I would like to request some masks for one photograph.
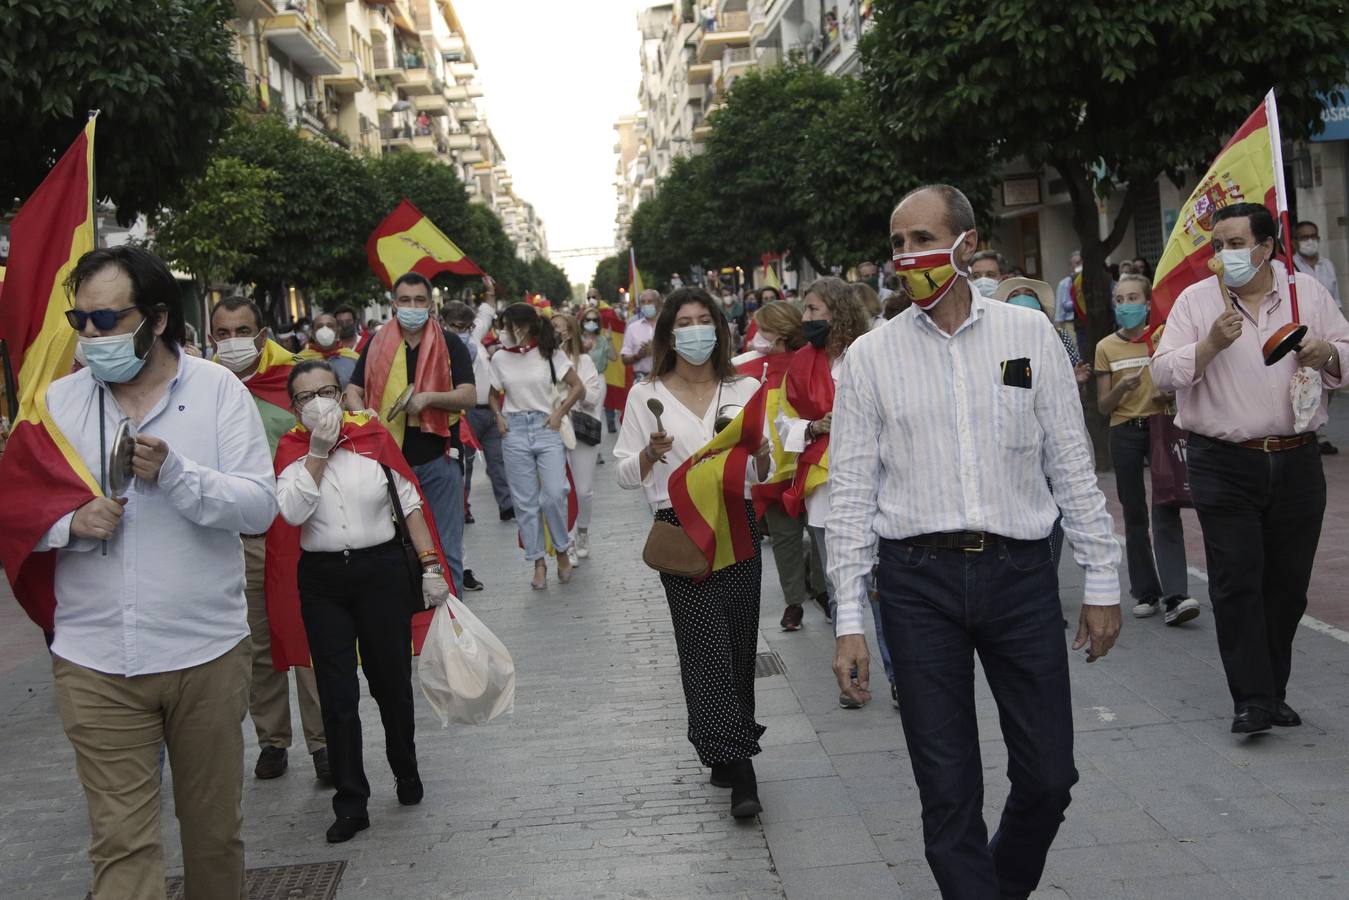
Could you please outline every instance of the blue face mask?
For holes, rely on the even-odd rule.
[[[1260,267],[1252,263],[1251,254],[1255,248],[1242,248],[1240,249],[1224,249],[1217,253],[1223,265],[1222,279],[1225,285],[1234,288],[1242,287],[1252,280]]]
[[[79,344],[88,367],[96,378],[106,383],[125,383],[135,378],[144,367],[147,359],[137,355],[135,348],[136,337],[149,319],[146,319],[132,333],[93,338],[79,337]]]
[[[673,330],[676,352],[690,364],[701,365],[709,359],[717,344],[717,335],[715,325],[693,325]]]
[[[645,304],[641,306],[641,313],[643,317],[649,320],[655,318],[657,314],[657,307],[653,304]]]
[[[1122,329],[1128,330],[1142,325],[1147,319],[1149,308],[1147,303],[1120,303],[1115,306],[1115,317],[1118,324]]]
[[[410,331],[418,331],[426,325],[429,317],[429,308],[413,307],[397,307],[397,317],[401,326]]]
[[[1023,295],[1018,295],[1008,299],[1007,302],[1010,305],[1041,311],[1042,307],[1040,303],[1036,297]]]

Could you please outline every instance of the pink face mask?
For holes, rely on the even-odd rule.
[[[749,343],[749,350],[763,354],[767,354],[773,347],[775,341],[769,340],[760,332],[755,335]]]

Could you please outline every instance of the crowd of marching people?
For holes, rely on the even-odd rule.
[[[1305,331],[1286,359],[1267,365],[1261,348],[1288,318],[1289,275],[1277,263],[1277,229],[1264,206],[1235,203],[1214,216],[1219,273],[1180,294],[1164,329],[1152,322],[1146,260],[1131,261],[1110,279],[1115,330],[1087,353],[1073,317],[1076,292],[1015,273],[981,241],[968,200],[956,188],[934,184],[903,197],[889,221],[893,261],[783,289],[713,283],[560,306],[498,299],[489,280],[470,299],[441,302],[427,277],[405,272],[391,284],[392,319],[376,328],[345,306],[279,334],[249,298],[225,297],[211,310],[205,359],[190,354],[178,288],[163,262],[135,246],[92,251],[71,272],[69,322],[78,334],[77,370],[48,389],[51,418],[101,486],[56,485],[55,494],[79,499],[51,522],[4,520],[46,561],[47,603],[28,610],[48,631],[58,704],[90,810],[95,898],[164,896],[158,796],[162,752],[172,768],[189,895],[237,899],[243,888],[241,720],[250,715],[259,745],[254,777],[276,779],[289,769],[291,671],[314,775],[333,790],[328,842],[345,842],[372,824],[359,709],[359,667],[379,710],[398,803],[421,802],[410,668],[430,610],[457,596],[527,579],[532,591],[567,590],[590,555],[596,478],[642,493],[653,517],[642,560],[658,572],[670,611],[693,748],[739,819],[762,812],[753,760],[761,751],[754,685],[765,541],[771,544],[784,632],[832,622],[840,707],[857,710],[872,699],[869,618],[890,701],[899,711],[920,796],[928,862],[945,897],[1026,897],[1034,890],[1075,784],[1066,628],[1089,662],[1107,656],[1121,628],[1119,570],[1123,556],[1135,615],[1179,627],[1202,613],[1190,592],[1179,505],[1193,503],[1203,529],[1216,627],[1238,735],[1301,723],[1286,699],[1294,631],[1302,614],[1326,496],[1316,429],[1327,420],[1325,395],[1296,420],[1285,399],[1294,370],[1315,369],[1327,389],[1340,387],[1349,326],[1313,270],[1294,276]],[[979,655],[1003,724],[1012,787],[996,834],[986,834],[972,662]],[[499,521],[514,522],[524,560],[520,571],[474,572],[466,531],[473,474],[487,478]],[[1123,553],[1098,483],[1082,403],[1093,378],[1123,513]],[[1190,497],[1159,491],[1169,441],[1188,435]],[[1083,598],[1060,598],[1057,569],[1065,539],[1086,575]],[[124,458],[109,460],[109,439],[131,422]]]

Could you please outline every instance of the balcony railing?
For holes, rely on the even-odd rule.
[[[749,47],[734,47],[726,49],[722,59],[723,69],[738,65],[749,65],[754,63],[755,59],[753,49]]]
[[[751,19],[749,11],[736,11],[734,12],[724,12],[716,17],[716,31],[749,31]]]

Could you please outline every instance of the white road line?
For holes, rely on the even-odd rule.
[[[1309,615],[1304,614],[1299,624],[1312,630],[1331,637],[1349,645],[1349,632]],[[1206,583],[1209,580],[1205,571],[1190,565],[1187,570],[1190,575]]]

